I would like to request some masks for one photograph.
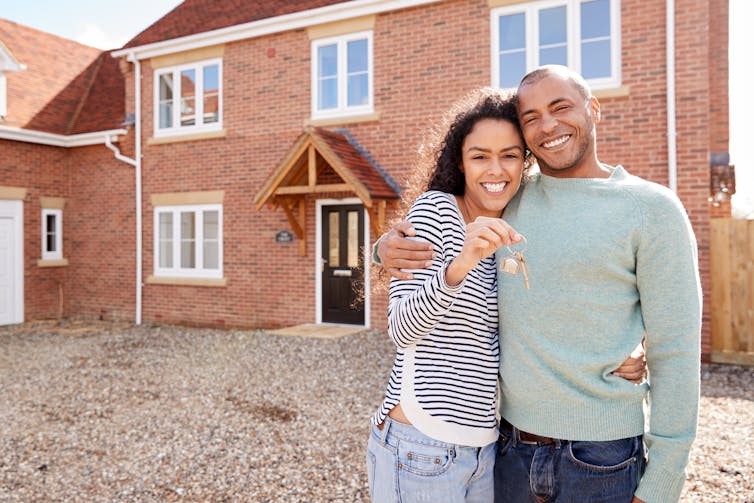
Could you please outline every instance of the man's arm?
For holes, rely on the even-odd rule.
[[[649,503],[665,503],[678,501],[684,482],[684,470],[688,462],[689,452],[696,433],[700,379],[701,290],[699,279],[696,242],[686,213],[677,198],[666,189],[642,198],[642,236],[639,243],[636,260],[636,272],[641,308],[646,334],[646,355],[649,372],[649,428],[644,437],[648,450],[648,462],[635,496]]]
[[[395,225],[375,243],[373,250],[373,261],[384,268],[388,274],[399,279],[412,279],[413,275],[408,272],[404,272],[400,269],[423,269],[432,265],[433,253],[432,246],[429,242],[407,239],[416,235],[416,231],[409,221],[401,221]]]

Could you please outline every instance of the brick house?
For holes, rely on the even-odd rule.
[[[425,130],[458,97],[476,85],[514,86],[526,70],[546,62],[567,63],[587,77],[602,104],[603,120],[598,129],[600,159],[676,189],[691,217],[699,242],[705,298],[709,295],[709,219],[729,212],[729,206],[709,206],[711,159],[726,158],[728,147],[727,1],[655,0],[304,0],[289,2],[227,2],[187,0],[119,49],[103,55],[84,48],[67,87],[76,112],[57,111],[64,145],[49,146],[10,136],[6,130],[53,131],[29,120],[0,124],[0,199],[23,201],[25,319],[62,314],[205,325],[273,327],[310,322],[385,326],[386,294],[364,270],[365,252],[395,211],[397,199]],[[62,248],[68,264],[50,270],[39,255],[47,198],[64,199]],[[0,72],[7,76],[9,112],[14,111],[13,90],[36,56],[6,41],[7,23],[0,24]],[[68,139],[84,132],[99,139],[81,147]],[[709,353],[709,307],[705,307],[704,353]]]

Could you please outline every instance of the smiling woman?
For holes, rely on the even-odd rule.
[[[476,90],[460,101],[449,113],[435,140],[426,145],[424,162],[417,171],[425,178],[415,184],[428,190],[414,200],[407,219],[416,227],[416,238],[431,243],[437,255],[428,269],[414,271],[414,278],[391,281],[388,314],[388,333],[398,349],[383,402],[372,418],[373,428],[368,442],[367,465],[372,501],[392,501],[394,494],[421,494],[424,499],[453,502],[493,500],[493,465],[497,435],[496,398],[499,347],[496,304],[497,292],[495,249],[523,239],[501,217],[502,211],[518,190],[528,159],[516,118],[516,108],[511,92],[489,88]],[[394,475],[396,465],[399,469],[398,481]]]

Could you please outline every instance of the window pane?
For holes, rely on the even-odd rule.
[[[348,106],[368,105],[368,74],[362,73],[363,74],[352,75],[348,77]]]
[[[219,243],[216,241],[205,241],[204,244],[203,267],[206,269],[219,269]]]
[[[204,239],[218,239],[219,233],[218,231],[219,227],[219,211],[205,211],[203,217],[203,233]]]
[[[339,212],[329,212],[329,234],[328,238],[329,242],[329,247],[328,265],[333,268],[340,267],[340,263],[339,256],[340,258],[339,239]]]
[[[203,234],[204,238],[203,249],[203,267],[206,269],[218,269],[219,265],[219,211],[205,211],[203,215]]]
[[[355,211],[349,211],[347,215],[348,222],[347,267],[354,268],[358,267],[359,263],[359,239],[358,226],[359,214]]]
[[[193,268],[196,266],[195,259],[195,212],[181,212],[181,268]]]
[[[196,124],[195,112],[195,103],[194,103],[196,92],[196,71],[192,69],[181,71],[181,102],[180,106],[181,122],[181,126],[188,126]]]
[[[203,81],[204,111],[203,124],[219,122],[219,65],[211,65],[203,67]]]
[[[57,220],[55,214],[46,214],[45,217],[46,223],[45,250],[48,252],[56,252],[56,226]]]
[[[364,72],[368,71],[368,46],[367,39],[361,39],[359,40],[349,41],[347,44],[347,73]]]
[[[318,59],[317,63],[318,71],[318,77],[323,78],[337,75],[337,47],[336,43],[331,45],[323,46],[318,47]]]
[[[499,19],[499,50],[503,51],[520,50],[525,49],[525,13],[515,14],[516,15],[501,16]]]
[[[173,268],[173,237],[173,217],[172,213],[159,213],[159,230],[158,239],[159,243],[158,256],[158,263],[160,268]]]
[[[337,77],[333,77],[331,78],[323,79],[319,81],[319,88],[318,109],[321,110],[337,108],[337,103],[338,99],[337,96],[338,90],[337,81]]]
[[[539,42],[540,46],[556,44],[565,44],[567,40],[567,31],[566,6],[544,9],[539,11]]]
[[[610,0],[593,0],[582,2],[580,7],[581,31],[581,36],[582,40],[601,37],[610,37]]]
[[[524,51],[500,55],[500,87],[517,87],[520,81],[526,73],[526,55]]]
[[[601,40],[601,41],[582,43],[581,57],[582,61],[581,74],[586,79],[604,78],[611,76],[611,53],[609,40]]]
[[[550,64],[567,65],[567,51],[565,46],[561,47],[556,47],[544,49],[540,49],[540,58],[539,65],[545,65]]]
[[[173,89],[172,74],[167,74],[159,76],[159,128],[168,128],[172,127],[173,93]]]

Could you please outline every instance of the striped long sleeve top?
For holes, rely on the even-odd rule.
[[[392,279],[390,286],[388,313],[388,334],[398,348],[382,405],[372,418],[373,424],[380,424],[399,401],[410,422],[424,434],[441,441],[468,446],[484,446],[496,440],[496,397],[499,356],[497,287],[494,255],[484,259],[466,277],[460,285],[450,286],[445,283],[445,271],[449,263],[462,251],[465,234],[465,224],[453,195],[437,191],[428,191],[417,198],[407,217],[417,231],[417,238],[431,243],[437,255],[430,268],[411,271],[414,277],[410,280]]]

